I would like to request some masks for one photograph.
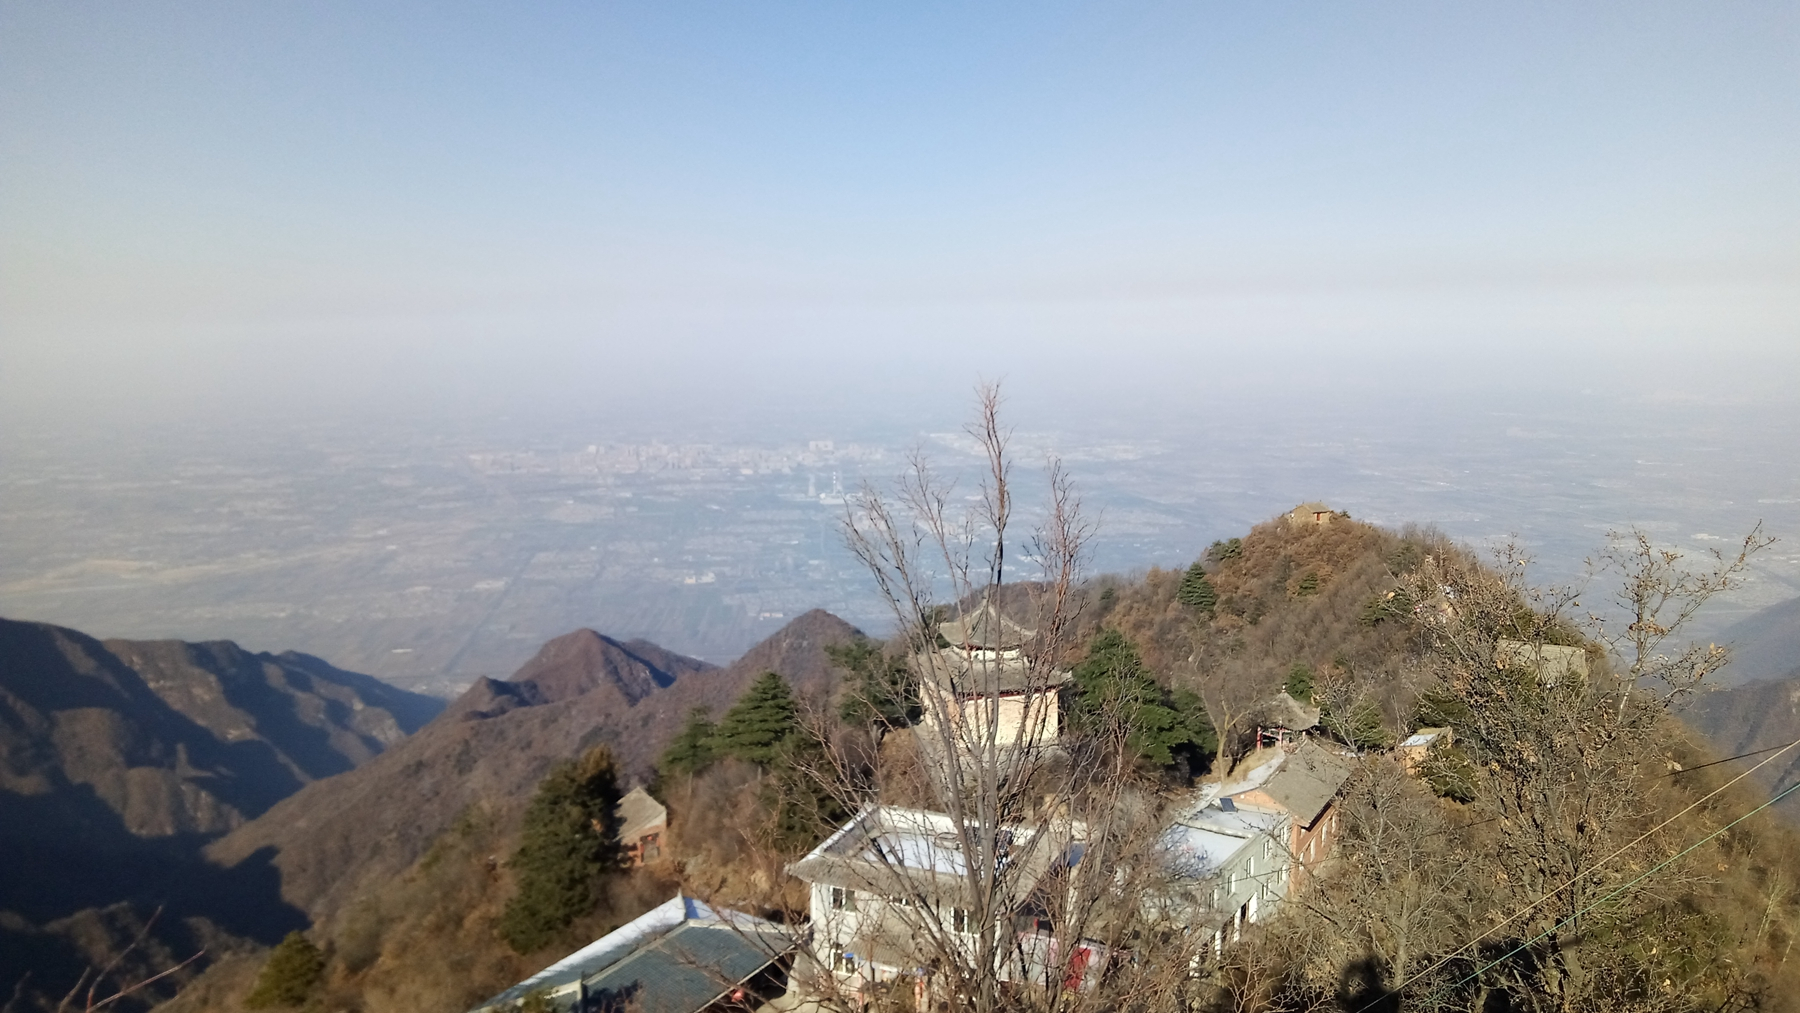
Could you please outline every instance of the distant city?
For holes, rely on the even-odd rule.
[[[790,440],[616,442],[582,431],[446,436],[426,426],[377,434],[327,423],[247,434],[199,434],[181,443],[82,442],[17,432],[0,444],[0,616],[58,622],[99,636],[233,639],[256,650],[299,650],[416,690],[451,695],[479,676],[506,677],[545,640],[583,625],[723,663],[805,610],[824,607],[878,635],[892,622],[841,537],[846,495],[866,481],[888,485],[917,447],[973,496],[972,442],[950,420],[877,439],[821,431]],[[1608,530],[1635,524],[1687,552],[1726,547],[1759,518],[1783,541],[1760,559],[1748,583],[1708,616],[1703,634],[1800,591],[1800,476],[1791,464],[1791,420],[1770,427],[1768,409],[1588,401],[1505,411],[1323,406],[1277,412],[1218,410],[1129,439],[1123,427],[1029,418],[1012,440],[1027,507],[1049,453],[1065,460],[1097,525],[1091,572],[1185,566],[1213,542],[1314,498],[1378,524],[1424,523],[1481,546],[1515,535],[1539,559],[1541,580],[1576,581]]]

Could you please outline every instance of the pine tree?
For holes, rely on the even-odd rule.
[[[1302,663],[1296,662],[1290,669],[1285,682],[1284,689],[1288,696],[1303,704],[1312,704],[1314,688],[1314,676],[1310,668]]]
[[[916,678],[904,658],[890,655],[879,642],[860,637],[847,644],[826,646],[825,651],[835,666],[848,674],[839,709],[840,720],[853,725],[877,725],[889,729],[903,727],[916,721],[922,714]]]
[[[1198,697],[1191,692],[1169,693],[1145,671],[1136,648],[1118,630],[1105,630],[1091,642],[1087,657],[1073,668],[1075,688],[1069,719],[1076,730],[1094,734],[1110,720],[1121,722],[1126,730],[1126,746],[1149,765],[1184,773],[1192,772],[1216,746],[1216,734]]]
[[[1217,593],[1208,580],[1201,562],[1197,561],[1190,566],[1178,589],[1176,597],[1181,604],[1193,607],[1210,616],[1214,611],[1217,603]]]
[[[298,931],[292,931],[272,951],[253,988],[244,1001],[245,1007],[252,1009],[299,1006],[306,1001],[322,979],[325,961],[320,950]]]
[[[717,728],[709,718],[708,708],[698,707],[690,710],[685,727],[670,743],[663,754],[658,767],[658,776],[680,775],[691,776],[705,769],[718,757],[714,744]]]
[[[785,679],[776,672],[770,671],[760,676],[725,716],[712,739],[713,746],[718,754],[732,756],[765,768],[775,765],[788,745],[797,737],[800,730],[798,706]]]
[[[524,816],[520,845],[508,863],[518,877],[518,893],[508,902],[500,921],[500,934],[517,953],[529,953],[553,942],[556,933],[595,907],[604,877],[623,868],[616,811],[620,795],[614,758],[605,747],[595,747],[576,762],[561,763],[541,783]]]
[[[1379,706],[1370,699],[1359,697],[1341,712],[1327,706],[1322,708],[1320,723],[1327,731],[1344,743],[1360,750],[1381,749],[1392,744],[1393,738],[1386,728],[1383,714]]]

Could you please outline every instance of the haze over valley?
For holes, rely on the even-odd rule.
[[[26,427],[0,441],[0,615],[53,622],[108,636],[233,639],[259,650],[301,650],[412,689],[450,697],[480,676],[505,677],[550,638],[584,626],[724,664],[799,613],[822,607],[874,631],[892,621],[842,542],[843,496],[865,480],[887,484],[916,446],[949,472],[972,463],[952,395],[910,427],[846,416],[777,419],[753,433],[670,420],[648,440],[645,420],[506,418],[255,424],[231,433],[196,425],[96,439]],[[1521,393],[1498,405],[1417,391],[1403,404],[1357,391],[1245,394],[1197,388],[1190,418],[1119,409],[1096,418],[1024,389],[1015,447],[1027,480],[1051,451],[1065,460],[1098,527],[1089,569],[1095,573],[1186,566],[1209,543],[1314,498],[1380,525],[1428,524],[1478,546],[1518,534],[1548,582],[1578,580],[1608,531],[1636,525],[1686,552],[1728,547],[1758,520],[1783,540],[1759,557],[1747,583],[1707,610],[1705,634],[1800,590],[1800,469],[1791,466],[1799,409],[1792,403],[1637,397],[1611,393]]]

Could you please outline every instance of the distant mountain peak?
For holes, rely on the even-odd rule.
[[[696,706],[722,715],[762,671],[784,674],[802,697],[829,694],[838,677],[823,649],[860,635],[856,628],[825,611],[815,610],[798,617],[722,669],[639,640],[623,642],[585,628],[551,639],[508,680],[480,678],[434,723],[362,768],[308,786],[210,847],[211,857],[230,865],[274,847],[286,898],[323,920],[347,908],[364,884],[405,871],[469,805],[486,804],[513,819],[550,767],[599,742],[611,747],[628,776],[644,776]]]

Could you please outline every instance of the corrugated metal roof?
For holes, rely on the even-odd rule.
[[[479,1005],[471,1013],[512,1007],[534,991],[548,993],[559,1008],[570,1008],[585,983],[590,1010],[630,1008],[643,1013],[692,1013],[756,973],[793,947],[793,935],[784,927],[738,912],[712,908],[697,900],[680,895]],[[617,998],[613,1005],[596,1005],[593,997],[603,993]]]
[[[584,978],[589,1010],[641,1013],[694,1013],[727,993],[778,959],[793,943],[786,934],[752,931],[737,927],[688,922],[600,974]]]
[[[898,807],[872,807],[859,815],[787,870],[806,882],[864,891],[886,897],[920,897],[952,903],[967,894],[966,857],[957,839],[955,824],[948,815]],[[1073,864],[1080,854],[1071,850],[1077,836],[1071,826],[1048,829],[1041,840],[1030,828],[1011,828],[1002,834],[1011,843],[1002,861],[1009,887],[1016,894],[1009,901],[1018,904],[1057,863]]]

